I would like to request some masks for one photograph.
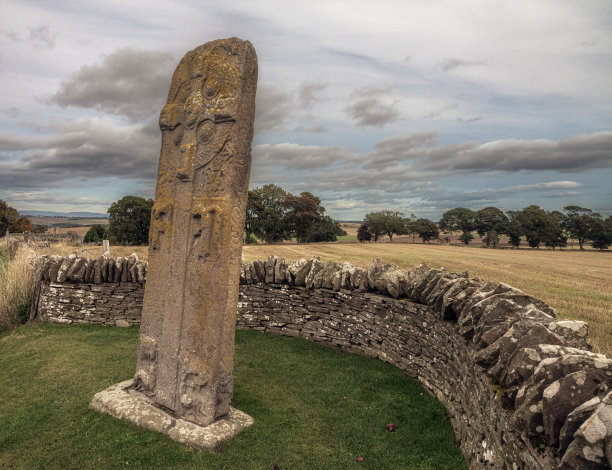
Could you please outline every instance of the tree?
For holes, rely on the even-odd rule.
[[[314,223],[308,241],[313,242],[330,242],[337,241],[337,237],[346,235],[346,232],[341,228],[340,224],[328,216],[322,216]]]
[[[381,235],[385,233],[385,215],[380,211],[378,212],[373,212],[367,213],[364,217],[363,223],[367,224],[375,243]]]
[[[34,227],[30,220],[24,216],[20,216],[18,211],[14,208],[10,206],[4,201],[0,199],[0,236],[4,236],[7,229],[12,233],[29,231],[33,231]]]
[[[118,243],[125,245],[139,245],[147,243],[151,217],[151,212],[153,205],[153,199],[145,199],[141,197],[128,195],[123,197],[122,199],[112,204],[108,210],[109,216],[109,220],[108,233],[116,239]]]
[[[559,228],[559,221],[557,217],[548,212],[536,205],[530,205],[517,213],[517,219],[528,242],[530,247],[539,249],[540,243],[548,241],[553,244]]]
[[[83,241],[86,243],[98,243],[107,238],[107,227],[104,225],[93,224],[90,228],[84,237]]]
[[[304,242],[315,241],[314,238],[320,238],[320,233],[315,237],[311,234],[317,223],[325,225],[327,221],[322,220],[325,209],[320,203],[320,199],[307,192],[302,192],[299,197],[291,194],[287,194],[285,201],[287,208],[286,221],[289,226],[289,230],[294,233],[298,243]]]
[[[250,189],[248,192],[245,226],[245,243],[251,243],[255,240],[251,237],[257,231],[256,225],[259,218],[263,212],[264,206],[258,193]]]
[[[519,211],[508,211],[507,214],[508,218],[508,222],[506,225],[506,234],[508,235],[510,243],[516,248],[520,247],[521,238],[524,234],[523,229],[518,218]]]
[[[485,237],[483,239],[487,247],[492,246],[496,248],[499,242],[499,236],[496,230],[488,230],[486,233]]]
[[[372,239],[372,234],[370,230],[369,225],[366,223],[362,223],[359,227],[357,234],[357,237],[358,241],[362,242],[369,241]]]
[[[400,234],[405,233],[405,220],[403,215],[401,212],[386,210],[367,213],[364,219],[364,223],[368,225],[375,241],[376,242],[381,235],[385,234],[390,237],[390,243],[394,234]]]
[[[405,219],[403,213],[395,211],[384,210],[383,213],[386,217],[385,226],[385,232],[389,238],[391,243],[394,234],[400,235],[401,234],[406,233]]]
[[[506,232],[506,227],[508,223],[508,219],[504,213],[499,209],[493,206],[489,206],[479,210],[476,213],[475,225],[479,236],[484,238],[484,240],[487,246],[496,246],[498,242],[499,238],[498,234]]]
[[[439,229],[437,225],[433,222],[425,218],[421,218],[414,221],[414,228],[419,237],[422,238],[423,242],[428,242],[433,239],[437,239],[439,236]]]
[[[251,221],[253,233],[266,243],[277,243],[291,238],[292,235],[290,227],[286,219],[288,211],[286,200],[288,193],[280,187],[273,184],[267,184],[260,188],[253,189],[253,192],[260,206],[256,211],[256,217]]]
[[[439,222],[440,229],[447,231],[461,230],[462,234],[459,239],[466,245],[473,239],[472,232],[476,227],[476,213],[469,209],[460,207],[445,212]]]
[[[589,238],[589,236],[594,219],[601,216],[599,214],[593,213],[591,209],[573,205],[563,207],[566,213],[561,222],[561,226],[570,236],[578,241],[580,250],[584,250],[584,244]]]
[[[415,239],[418,234],[416,231],[414,224],[417,219],[415,215],[412,212],[409,217],[404,218],[404,233],[410,236],[412,236],[412,243],[415,243]]]
[[[608,216],[605,220],[600,217],[595,218],[591,221],[591,225],[588,236],[592,243],[593,248],[601,250],[607,249],[612,243],[612,216]]]
[[[567,236],[564,232],[561,226],[562,220],[564,219],[564,215],[558,211],[547,212],[549,219],[549,226],[546,233],[545,232],[544,241],[545,245],[552,248],[553,250],[557,247],[565,247],[567,244]]]
[[[12,232],[16,232],[20,233],[27,232],[33,232],[34,226],[28,218],[24,216],[19,216],[10,230]]]

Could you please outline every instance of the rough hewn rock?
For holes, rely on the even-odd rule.
[[[149,235],[149,274],[144,264],[135,262],[137,282],[144,282],[147,277],[134,386],[157,403],[170,409],[179,417],[205,427],[229,413],[233,389],[234,330],[241,264],[241,254],[250,168],[257,75],[257,63],[254,49],[248,41],[231,38],[209,42],[187,53],[176,68],[166,103],[160,115],[162,142],[157,185]],[[274,256],[266,264],[262,278],[267,282],[274,282]]]
[[[548,324],[548,329],[557,335],[563,338],[568,345],[574,347],[590,351],[592,347],[591,346],[588,335],[588,324],[582,321],[562,320],[556,321]]]
[[[562,459],[563,464],[568,468],[577,469],[593,469],[602,470],[612,468],[612,393],[610,391],[597,407],[589,418],[587,418],[574,434],[574,439],[568,447]]]
[[[605,392],[612,387],[612,376],[607,377],[603,371],[595,370],[581,370],[565,376],[549,385],[543,392],[543,419],[544,431],[548,444],[552,446],[557,446],[559,442],[559,433],[569,414],[580,405]]]

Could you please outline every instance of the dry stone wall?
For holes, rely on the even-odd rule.
[[[31,318],[38,317],[43,320],[58,323],[100,324],[123,327],[140,324],[147,264],[138,260],[135,254],[127,258],[112,258],[108,252],[98,259],[91,259],[74,255],[65,258],[56,255],[39,257],[36,262],[35,289],[30,315]]]
[[[470,468],[523,469],[608,469],[612,460],[612,359],[590,352],[587,323],[556,320],[554,308],[504,283],[493,283],[469,277],[467,273],[451,273],[422,264],[409,271],[375,259],[366,270],[347,263],[321,262],[318,258],[287,263],[281,258],[271,257],[267,260],[242,264],[237,327],[301,337],[345,351],[375,357],[391,363],[422,382],[447,408],[458,441]],[[73,288],[84,290],[73,267],[77,262],[54,259],[40,263],[42,275],[38,275],[40,288],[38,311],[42,316],[52,288],[60,298]],[[109,265],[124,267],[124,262],[96,260],[107,279],[122,279],[109,273]],[[143,266],[130,281],[141,289],[147,269]],[[48,318],[57,318],[62,309],[58,307]]]

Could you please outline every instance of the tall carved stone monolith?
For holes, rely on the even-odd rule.
[[[160,115],[162,143],[155,200],[149,235],[149,263],[140,331],[136,372],[133,381],[121,390],[126,394],[173,411],[167,418],[189,423],[190,428],[213,425],[221,419],[244,425],[251,418],[232,408],[234,338],[242,244],[250,169],[257,74],[256,54],[250,42],[232,38],[210,42],[186,54],[173,75],[167,102]],[[187,442],[196,447],[210,447],[199,443]],[[176,433],[176,422],[168,434]]]

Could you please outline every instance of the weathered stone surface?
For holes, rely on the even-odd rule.
[[[568,346],[576,347],[582,349],[591,351],[592,347],[589,340],[588,333],[588,323],[581,321],[563,320],[559,320],[554,322],[549,323],[547,327],[551,331],[564,339]]]
[[[558,449],[559,455],[563,456],[569,445],[574,439],[574,434],[586,420],[590,417],[600,404],[603,397],[597,396],[583,403],[572,411],[567,417],[560,431]]]
[[[274,282],[278,284],[282,283],[286,281],[286,275],[287,265],[284,258],[277,258],[274,269]]]
[[[506,388],[521,384],[530,376],[542,359],[561,350],[558,348],[552,348],[548,346],[565,346],[565,342],[542,325],[536,323],[524,334],[518,337],[515,347],[508,346],[508,351],[513,350],[510,356],[500,357],[500,362],[499,366],[505,371],[501,374],[500,384]],[[525,322],[520,322],[529,324],[532,320]]]
[[[544,431],[548,444],[552,446],[557,446],[559,441],[559,433],[569,414],[580,405],[607,391],[612,384],[612,377],[607,377],[602,371],[594,370],[582,370],[570,374],[550,384],[543,392],[543,408],[542,406]]]
[[[270,256],[266,262],[265,265],[265,275],[264,282],[267,283],[273,283],[274,281],[274,274],[275,266],[277,258],[276,256]]]
[[[266,277],[266,273],[265,262],[260,260],[257,260],[253,262],[253,266],[255,271],[253,278],[254,280],[257,279],[256,283],[257,282],[265,282]]]
[[[160,115],[162,142],[157,185],[149,236],[149,272],[145,293],[134,386],[157,403],[172,410],[182,419],[206,426],[229,413],[233,389],[233,371],[234,333],[241,262],[241,253],[250,167],[257,72],[255,51],[249,42],[233,38],[210,42],[187,53],[180,62],[173,76],[167,102]],[[144,282],[147,276],[146,266],[137,261],[135,271],[138,282]]]
[[[185,444],[193,448],[213,451],[221,443],[230,439],[244,428],[253,424],[253,419],[244,413],[231,407],[225,417],[207,426],[202,426],[170,415],[153,404],[153,400],[145,394],[130,389],[132,385],[132,379],[114,385],[103,391],[96,394],[88,408],[131,422],[136,425],[162,433],[174,440]]]
[[[67,257],[69,258],[64,258],[57,272],[57,282],[61,283],[66,281],[68,273],[71,267],[74,263],[76,259],[77,258],[73,258]]]
[[[372,289],[377,289],[381,291],[377,286],[377,281],[380,288],[384,290],[384,283],[380,279],[381,275],[386,271],[393,269],[398,269],[397,265],[392,264],[386,262],[379,258],[375,258],[369,265],[366,271],[365,281],[367,288]]]
[[[612,360],[603,355],[595,354],[573,348],[565,348],[557,346],[540,345],[537,349],[552,351],[556,349],[558,353],[556,356],[541,360],[533,373],[517,393],[515,402],[517,408],[510,421],[516,428],[524,429],[528,436],[543,436],[544,431],[543,414],[543,398],[544,390],[555,381],[575,372],[592,370],[606,377],[612,377]]]
[[[323,266],[319,259],[314,258],[310,264],[304,267],[309,267],[309,271],[305,274],[305,287],[309,289],[313,289],[315,284],[315,280],[318,273],[323,270]],[[296,280],[296,285],[298,285],[297,282],[297,277]]]
[[[601,470],[610,469],[612,466],[612,393],[610,391],[597,407],[589,418],[584,421],[584,422],[574,434],[574,439],[568,447],[562,459],[563,464],[568,468],[576,469]]]

